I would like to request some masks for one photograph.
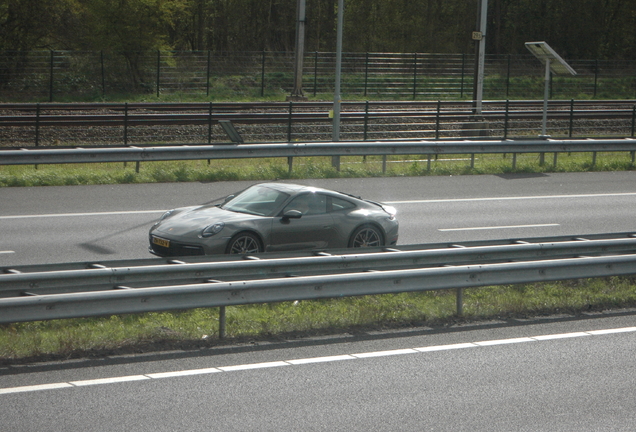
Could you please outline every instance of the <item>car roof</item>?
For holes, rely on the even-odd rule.
[[[311,186],[301,185],[289,183],[280,183],[273,182],[269,183],[259,183],[258,186],[270,187],[270,188],[289,193],[297,193],[305,191],[311,191],[334,192],[333,191],[321,188]]]

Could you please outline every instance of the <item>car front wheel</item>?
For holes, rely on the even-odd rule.
[[[260,240],[254,234],[248,233],[239,233],[231,239],[227,247],[226,252],[228,254],[251,254],[258,253],[263,251]]]
[[[365,225],[356,229],[352,235],[349,243],[349,247],[378,247],[383,245],[382,234],[379,229],[371,225]]]

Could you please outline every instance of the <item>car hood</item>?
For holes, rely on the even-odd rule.
[[[255,215],[234,212],[222,209],[216,206],[199,206],[176,209],[176,214],[167,218],[159,223],[153,230],[158,233],[180,236],[194,233],[198,235],[204,228],[215,223],[222,222],[226,224],[234,224],[256,219],[263,218]]]

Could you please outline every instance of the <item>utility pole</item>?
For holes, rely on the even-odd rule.
[[[474,85],[473,99],[474,103],[474,114],[477,116],[481,116],[482,112],[483,88],[484,80],[485,58],[487,23],[488,0],[479,0],[479,5],[477,21],[477,31],[474,31],[471,38],[476,41],[476,61]]]
[[[337,21],[336,61],[334,98],[333,111],[333,122],[332,141],[336,142],[340,140],[340,111],[341,97],[340,93],[341,81],[342,55],[343,28],[344,6],[344,0],[338,0]],[[332,156],[332,167],[336,168],[339,172],[340,168],[340,156]]]
[[[308,99],[304,95],[302,87],[304,53],[305,37],[306,9],[306,0],[297,0],[297,12],[296,35],[295,60],[294,67],[294,87],[292,93],[287,99],[289,101],[304,101]]]

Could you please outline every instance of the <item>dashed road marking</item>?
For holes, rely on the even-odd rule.
[[[78,387],[160,379],[209,374],[252,370],[288,366],[295,366],[319,363],[329,363],[350,360],[365,359],[401,355],[418,354],[459,349],[495,346],[573,338],[592,336],[600,336],[623,333],[636,332],[636,327],[623,327],[625,328],[606,329],[578,332],[492,340],[464,343],[391,350],[361,353],[277,361],[188,370],[154,373],[75,381],[5,388],[0,388],[0,395],[49,390],[57,390]]]

